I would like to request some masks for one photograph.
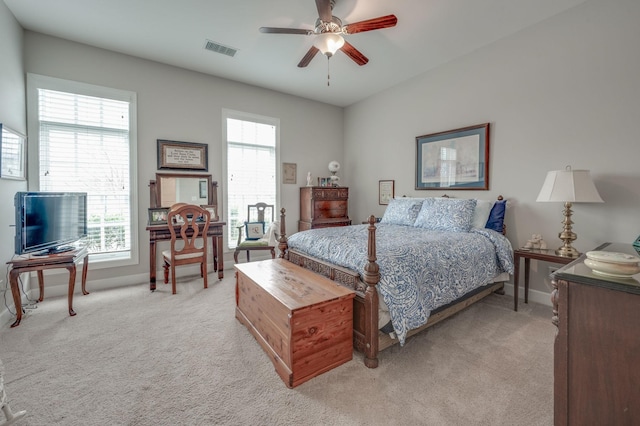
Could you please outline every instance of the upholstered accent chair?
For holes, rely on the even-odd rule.
[[[234,252],[234,262],[238,264],[238,256],[240,252],[246,252],[246,256],[247,262],[250,262],[250,252],[258,250],[266,251],[270,251],[272,259],[275,258],[275,248],[277,244],[278,232],[278,223],[274,222],[275,210],[274,205],[261,202],[254,204],[247,205],[247,219],[243,225],[238,226],[238,238],[237,245]]]

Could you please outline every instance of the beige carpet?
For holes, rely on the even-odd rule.
[[[358,352],[352,361],[292,389],[287,389],[253,336],[234,318],[234,272],[226,270],[223,282],[210,277],[208,290],[203,289],[201,279],[180,279],[177,295],[170,295],[170,284],[150,293],[147,284],[107,291],[89,287],[90,295],[75,297],[76,318],[66,314],[66,298],[48,298],[24,318],[20,326],[11,330],[8,323],[0,326],[0,358],[5,364],[5,385],[13,411],[27,410],[27,417],[19,425],[485,425],[551,425],[553,408],[552,345],[556,328],[550,323],[551,309],[547,306],[522,304],[519,313],[512,310],[512,297],[494,295],[409,340],[404,347],[392,347],[381,353],[378,369],[366,369]]]

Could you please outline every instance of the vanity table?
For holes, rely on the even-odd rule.
[[[554,422],[555,426],[570,425],[640,425],[640,340],[637,335],[640,328],[640,274],[629,276],[616,276],[594,272],[585,264],[586,256],[584,255],[552,274],[552,294],[553,316],[552,321],[557,328],[554,346]],[[593,250],[640,257],[630,243],[606,243]]]
[[[210,174],[184,174],[156,173],[156,179],[150,181],[150,208],[170,207],[174,204],[180,202],[210,206],[215,209],[215,216],[212,216],[206,238],[211,238],[211,250],[213,254],[213,265],[219,279],[224,278],[223,251],[223,227],[226,223],[219,220],[217,189],[217,182],[213,181]],[[150,290],[154,291],[156,287],[156,274],[157,242],[171,241],[170,224],[149,224],[146,228],[149,233],[150,256],[149,260],[150,282]]]

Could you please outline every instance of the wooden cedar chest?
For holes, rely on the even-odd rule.
[[[290,389],[304,382],[352,359],[353,347],[352,335],[353,321],[353,291],[340,286],[332,281],[283,259],[274,259],[236,265],[236,318],[247,327],[271,359],[278,374]]]

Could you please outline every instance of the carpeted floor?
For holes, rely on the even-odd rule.
[[[27,415],[18,425],[460,425],[551,425],[553,408],[553,341],[556,328],[550,323],[551,307],[522,303],[519,312],[512,311],[513,297],[494,295],[409,340],[404,347],[392,347],[382,352],[378,369],[366,369],[361,354],[355,352],[353,360],[291,390],[285,386],[255,339],[234,317],[235,304],[233,271],[227,270],[223,281],[210,277],[208,290],[203,289],[200,278],[178,280],[178,295],[171,295],[170,286],[159,285],[157,292],[149,292],[147,283],[126,288],[103,290],[89,286],[90,295],[76,297],[73,304],[78,316],[68,317],[65,297],[47,299],[24,317],[20,326],[11,330],[8,323],[0,326],[0,357],[5,367],[5,386],[13,411],[27,410]]]

